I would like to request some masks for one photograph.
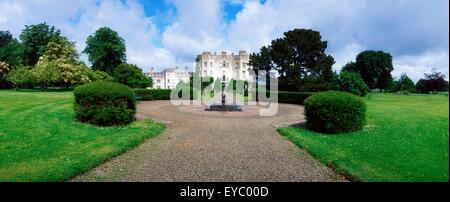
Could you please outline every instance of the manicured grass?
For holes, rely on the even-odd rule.
[[[371,94],[364,98],[368,109],[367,126],[361,131],[352,133],[335,135],[328,135],[312,132],[304,128],[294,127],[282,128],[277,131],[299,146],[304,148],[317,159],[335,168],[337,172],[351,177],[352,180],[361,181],[448,181],[449,165],[449,98],[443,95],[403,95],[381,94]]]
[[[72,92],[19,92],[1,90],[0,95],[0,181],[61,181],[66,180],[101,163],[106,160],[121,153],[145,140],[158,134],[165,128],[164,124],[154,122],[149,120],[145,121],[137,121],[129,125],[121,127],[108,127],[102,128],[73,121],[74,114],[73,109],[74,98]]]

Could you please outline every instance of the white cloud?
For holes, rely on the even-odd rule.
[[[393,77],[399,77],[402,73],[406,73],[412,80],[416,82],[420,79],[424,77],[424,73],[428,73],[431,72],[432,68],[436,68],[443,73],[448,76],[449,74],[449,52],[445,51],[438,52],[427,52],[423,54],[417,55],[406,55],[395,58],[393,62],[395,70],[392,73]]]
[[[138,1],[132,0],[124,2],[117,0],[110,0],[98,2],[94,0],[72,1],[46,0],[35,1],[29,0],[24,0],[20,1],[5,1],[0,3],[0,30],[10,30],[17,38],[25,25],[45,22],[58,28],[61,29],[63,35],[77,42],[77,49],[81,52],[85,46],[85,41],[88,36],[94,33],[96,29],[106,26],[111,28],[119,33],[119,35],[125,39],[127,50],[127,62],[136,64],[146,71],[151,67],[155,67],[160,68],[172,65],[176,63],[176,57],[171,52],[164,49],[156,47],[154,42],[159,40],[158,31],[152,18],[146,16],[143,7]],[[82,59],[87,61],[86,56],[82,56]]]
[[[165,3],[175,7],[175,14],[170,8],[168,25],[164,27],[156,27],[162,16],[146,16],[143,6],[138,0],[89,0],[71,1],[49,0],[1,0],[0,5],[0,30],[9,30],[17,37],[25,25],[46,22],[61,29],[64,35],[77,42],[77,47],[80,51],[84,48],[86,37],[102,26],[107,26],[118,32],[126,41],[128,62],[135,63],[147,71],[151,67],[160,68],[170,66],[191,66],[196,54],[206,51],[230,51],[237,52],[238,50],[257,51],[261,46],[269,44],[271,40],[282,36],[283,32],[295,28],[310,28],[320,31],[324,40],[328,41],[327,52],[335,58],[336,62],[333,69],[338,70],[346,63],[353,60],[360,51],[368,49],[384,50],[393,54],[395,67],[394,77],[405,72],[416,80],[433,67],[437,68],[448,75],[448,0],[438,0],[427,2],[420,0],[396,1],[344,0],[340,1],[330,0],[317,1],[313,0],[267,0],[264,4],[256,0],[166,0]],[[242,4],[242,8],[231,22],[225,21],[224,3]]]
[[[263,4],[257,1],[250,1],[244,2],[244,8],[237,15],[235,21],[231,23],[228,38],[231,49],[235,50],[242,47],[256,52],[263,45],[268,45],[272,39],[282,36],[283,32],[295,28],[311,28],[321,32],[323,40],[328,41],[327,52],[335,58],[334,70],[340,70],[347,62],[354,61],[357,54],[362,51],[368,49],[383,50],[392,54],[394,59],[394,70],[393,75],[398,77],[401,73],[405,72],[415,80],[421,78],[425,72],[429,72],[432,66],[448,75],[448,1],[435,1],[430,3],[416,0],[404,1],[391,1],[345,0],[341,1],[327,0],[321,1],[307,0],[285,1],[273,1],[269,0]]]
[[[354,42],[345,46],[341,49],[332,54],[335,60],[335,64],[333,65],[333,69],[339,72],[343,66],[349,62],[354,61],[356,57],[363,49],[360,45]]]
[[[154,46],[154,42],[158,37],[158,31],[152,18],[146,16],[142,5],[135,1],[127,1],[123,3],[120,1],[103,1],[81,14],[78,21],[75,25],[66,27],[69,36],[74,38],[78,43],[79,50],[85,49],[85,41],[87,37],[95,32],[99,27],[109,27],[119,33],[119,35],[125,39],[127,51],[127,62],[136,64],[145,71],[148,71],[150,67],[154,67],[161,68],[174,63],[175,59],[171,53]]]
[[[174,23],[171,24],[164,30],[162,38],[162,43],[166,49],[174,53],[182,60],[194,60],[196,54],[198,54],[205,50],[211,50],[220,49],[223,45],[225,25],[222,20],[223,12],[221,8],[221,2],[218,0],[207,0],[209,1],[197,0],[188,1],[180,0],[173,0],[170,2],[175,5],[177,12]]]

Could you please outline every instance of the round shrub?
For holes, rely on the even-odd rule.
[[[336,92],[330,91],[328,92],[323,92],[314,94],[306,99],[304,103],[306,119],[306,126],[311,129],[319,132],[328,133],[340,133],[356,131],[362,129],[365,123],[366,111],[366,105],[360,97],[344,92]]]
[[[75,118],[79,121],[93,124],[103,126],[120,125],[127,124],[133,121],[136,110],[136,105],[133,91],[128,87],[124,85],[112,82],[102,81],[95,82],[77,87],[73,92],[75,96]]]

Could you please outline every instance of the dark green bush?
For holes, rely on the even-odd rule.
[[[369,89],[368,87],[359,73],[353,72],[343,71],[339,74],[338,85],[341,91],[347,92],[360,96],[364,96],[368,93]]]
[[[278,94],[278,102],[281,103],[296,104],[303,105],[305,99],[306,99],[314,93],[310,92],[295,92],[279,91]]]
[[[278,91],[278,102],[281,103],[294,104],[303,105],[304,100],[313,94],[315,93],[313,92],[296,92],[282,91]],[[266,97],[270,97],[270,92],[268,91],[258,90],[258,95],[259,94],[266,92]],[[257,100],[256,94],[257,92],[255,89],[254,91],[252,91],[251,95]]]
[[[170,100],[171,89],[133,89],[135,96],[136,99],[142,101],[163,100]],[[188,87],[190,86],[186,86],[180,89],[179,90],[178,95],[181,99],[183,90],[189,90],[190,92],[190,99],[197,99],[199,95],[199,94],[198,90]]]
[[[120,125],[127,124],[133,121],[136,110],[136,106],[133,91],[128,87],[124,85],[116,83],[104,81],[95,82],[77,87],[73,92],[75,96],[75,118],[79,121],[93,124],[103,126]]]
[[[353,95],[349,93],[329,91],[330,92],[325,92],[317,93],[311,96],[304,101],[306,119],[307,121],[306,126],[311,129],[319,132],[328,133],[340,133],[356,131],[362,129],[365,123],[366,113],[366,105],[360,97]]]
[[[170,96],[171,90],[169,89],[133,89],[136,99],[143,101],[160,100],[170,100]]]
[[[143,74],[142,70],[138,67],[136,65],[130,64],[125,64],[125,63],[117,66],[114,71],[112,76],[114,77],[114,81],[121,83],[128,86],[132,88],[142,88],[151,87],[152,85],[152,80]]]

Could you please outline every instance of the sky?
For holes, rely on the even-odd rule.
[[[204,51],[217,52],[225,51],[237,53],[240,49],[250,52],[258,51],[262,46],[270,44],[271,40],[282,37],[284,32],[297,28],[316,29],[328,43],[327,53],[335,58],[334,70],[339,71],[344,64],[354,60],[358,53],[365,50],[382,50],[392,54],[394,66],[393,76],[398,78],[403,72],[416,81],[435,68],[449,76],[449,0],[322,0],[318,1],[314,0],[38,0],[0,0],[0,30],[8,30],[17,38],[25,25],[45,22],[61,30],[63,35],[76,42],[76,47],[80,52],[84,49],[86,38],[101,27],[107,26],[118,32],[126,41],[127,62],[136,64],[146,72],[153,66],[157,71],[167,67],[192,67],[195,56]],[[87,61],[87,56],[82,55],[82,60]]]

